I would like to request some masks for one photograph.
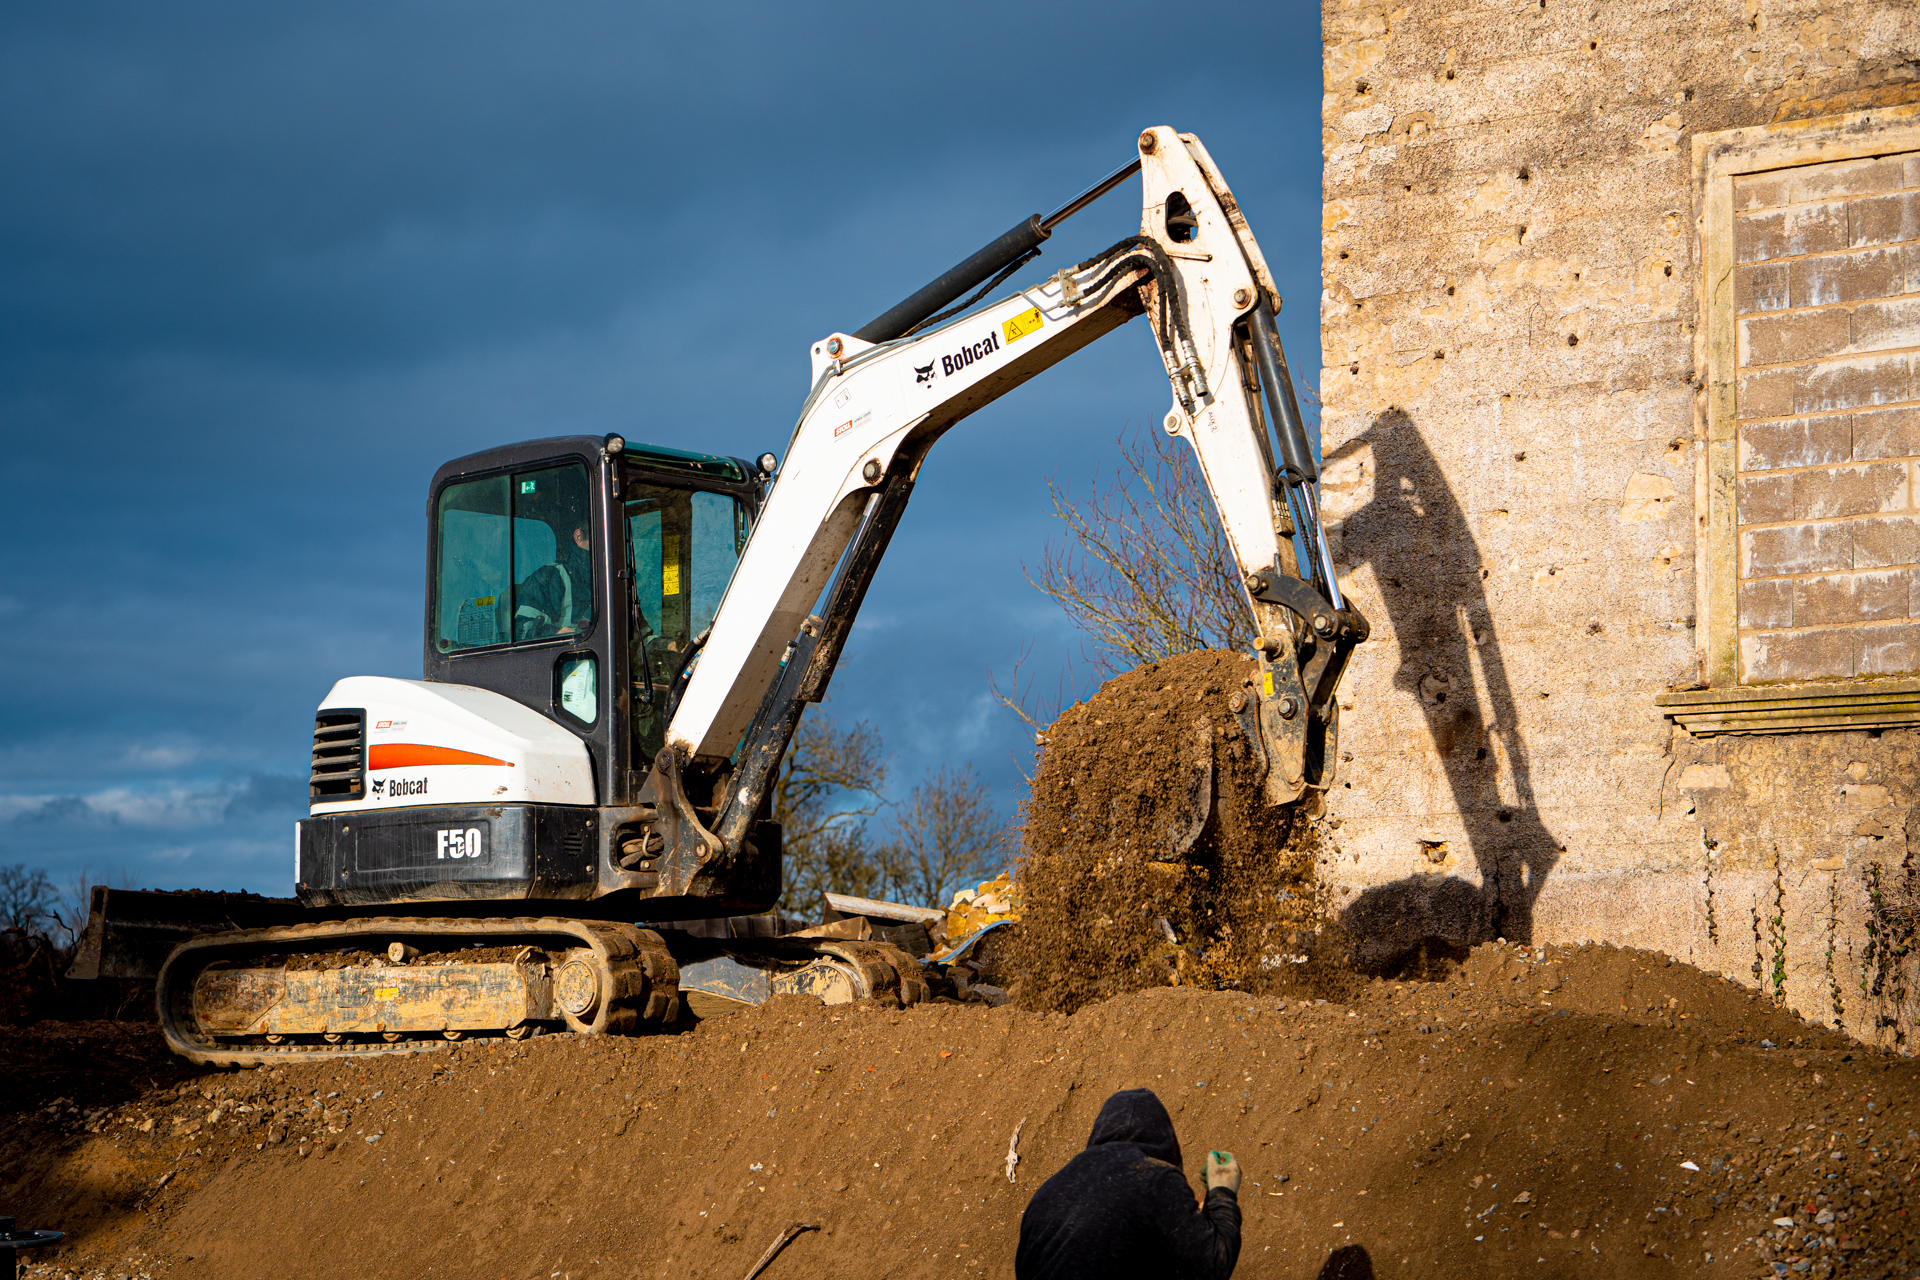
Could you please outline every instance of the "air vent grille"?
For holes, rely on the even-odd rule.
[[[365,711],[361,709],[322,709],[315,717],[310,780],[310,799],[316,802],[358,799],[363,793],[365,765]]]
[[[586,850],[587,832],[583,829],[564,833],[561,840],[563,857],[574,859],[584,857]]]

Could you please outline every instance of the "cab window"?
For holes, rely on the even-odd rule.
[[[710,627],[748,537],[749,520],[745,507],[729,495],[635,482],[627,486],[626,516],[635,620],[633,635],[634,732],[638,749],[648,758],[658,751],[665,734],[665,699],[694,639]]]
[[[580,634],[591,628],[593,603],[589,479],[584,465],[570,464],[447,486],[439,496],[435,608],[436,645],[443,652]]]

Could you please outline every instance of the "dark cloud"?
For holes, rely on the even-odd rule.
[[[313,706],[346,674],[418,675],[425,482],[443,459],[509,440],[582,430],[744,455],[782,447],[805,390],[807,344],[827,330],[855,327],[1025,214],[1050,208],[1122,161],[1138,128],[1163,121],[1199,133],[1233,182],[1292,303],[1281,319],[1298,371],[1317,371],[1320,77],[1316,5],[979,6],[514,4],[7,6],[0,20],[0,435],[7,447],[8,498],[0,519],[0,816],[13,856],[53,868],[126,866],[155,882],[284,888]],[[1091,480],[1122,430],[1158,421],[1169,392],[1145,333],[1127,329],[978,415],[937,447],[835,681],[832,714],[873,721],[894,747],[903,791],[928,764],[974,759],[1010,808],[1028,737],[984,692],[1030,646],[1029,672],[1071,664],[1078,642],[1021,577],[1050,535],[1043,479]],[[1137,228],[1137,211],[1118,193],[1062,229],[1032,274],[1077,260]]]
[[[222,818],[226,823],[244,823],[259,817],[284,818],[290,815],[299,815],[308,802],[308,783],[307,778],[252,774],[239,785],[223,809]]]
[[[96,811],[78,796],[66,796],[47,799],[23,809],[11,820],[17,825],[27,827],[69,827],[82,826],[93,827],[114,821],[113,816]]]

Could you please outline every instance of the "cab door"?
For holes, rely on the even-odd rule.
[[[658,475],[630,479],[624,491],[624,519],[631,588],[630,659],[634,760],[651,761],[663,745],[671,706],[713,621],[750,532],[752,511],[744,495],[670,483]]]

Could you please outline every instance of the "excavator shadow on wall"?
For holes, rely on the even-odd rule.
[[[1421,845],[1433,871],[1365,889],[1341,914],[1359,966],[1372,971],[1402,971],[1430,957],[1458,957],[1475,944],[1495,937],[1531,941],[1533,904],[1564,848],[1538,817],[1525,742],[1518,731],[1516,697],[1488,605],[1485,585],[1489,572],[1453,489],[1409,414],[1394,408],[1326,457],[1328,472],[1352,471],[1371,454],[1373,496],[1345,517],[1341,560],[1371,566],[1400,656],[1393,686],[1416,699],[1465,832],[1478,883],[1457,873],[1464,859],[1437,836]]]

